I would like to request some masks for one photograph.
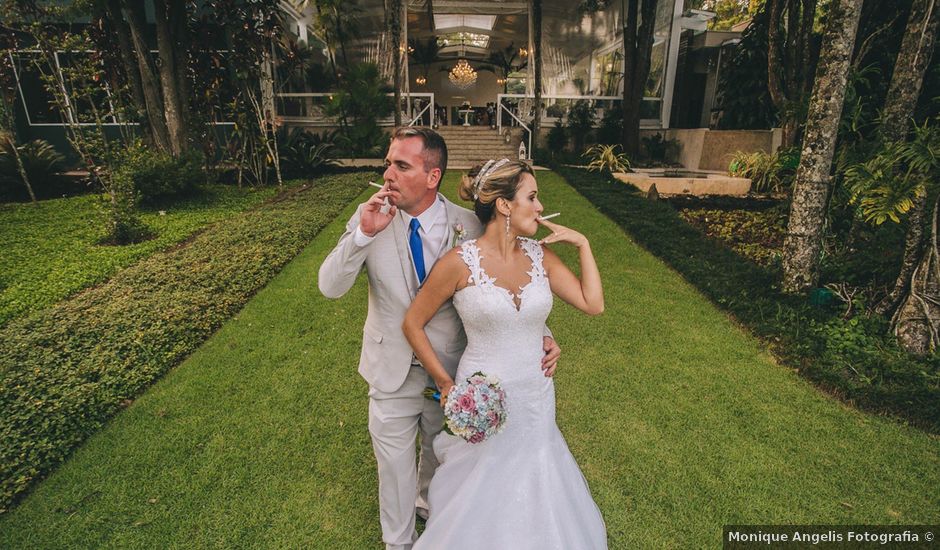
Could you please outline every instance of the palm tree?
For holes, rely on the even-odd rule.
[[[527,65],[527,61],[523,61],[519,64],[519,51],[512,42],[510,45],[503,49],[491,52],[483,62],[493,66],[504,81],[503,86],[503,93],[507,93],[508,89],[508,78],[509,74],[523,70]],[[490,67],[480,66],[480,70],[486,70]]]
[[[431,37],[426,40],[409,39],[409,54],[413,62],[418,65],[422,66],[425,80],[430,72],[430,66],[439,59],[440,46],[436,37]]]

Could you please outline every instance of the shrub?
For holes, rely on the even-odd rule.
[[[557,153],[564,151],[568,144],[568,135],[560,121],[556,121],[553,128],[549,132],[547,136],[547,145],[550,151],[552,158],[554,158]]]
[[[204,168],[204,157],[198,150],[190,149],[180,155],[178,159],[169,154],[160,152],[146,147],[138,141],[119,154],[118,159],[111,165],[115,167],[111,175],[112,185],[121,189],[133,189],[137,194],[137,201],[144,203],[152,203],[158,200],[191,193],[197,189],[207,178]]]
[[[294,189],[256,209],[213,225],[185,245],[155,255],[119,273],[113,279],[53,306],[14,321],[0,330],[0,463],[0,511],[4,509],[131,400],[196,349],[260,289],[357,195],[364,190],[362,175],[332,177],[313,186]]]
[[[38,198],[49,198],[61,195],[65,185],[64,179],[57,174],[64,169],[65,158],[44,140],[35,140],[16,147],[21,161],[34,192]],[[29,194],[22,179],[14,150],[14,143],[8,139],[0,139],[0,200],[29,200]]]
[[[566,113],[566,107],[562,104],[557,102],[552,104],[547,107],[545,112],[546,116],[560,119],[564,117]]]
[[[750,153],[736,151],[728,169],[729,175],[735,177],[749,178],[752,182],[751,190],[757,192],[780,192],[792,185],[799,162],[799,152],[795,149],[787,149],[771,154],[761,151]]]
[[[589,139],[592,131],[595,118],[595,112],[591,100],[581,99],[575,102],[570,108],[568,112],[566,129],[573,138],[576,151],[582,150],[585,144]]]
[[[620,144],[622,141],[623,115],[622,109],[619,100],[609,109],[605,110],[600,126],[597,131],[597,138],[599,143],[604,144]]]

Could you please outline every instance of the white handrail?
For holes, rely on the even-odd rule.
[[[498,134],[501,134],[501,113],[503,109],[519,123],[521,127],[528,131],[528,148],[526,152],[528,161],[532,159],[531,151],[532,151],[532,132],[530,128],[504,105],[503,105],[501,101],[498,104],[500,109],[498,110],[497,123],[497,130]]]
[[[408,126],[414,126],[415,122],[422,118],[424,112],[429,110],[434,103],[433,98],[433,94],[431,94],[432,97],[430,102],[422,108],[420,112],[408,123]],[[435,121],[434,119],[435,115],[434,110],[430,110],[430,124],[433,129]]]

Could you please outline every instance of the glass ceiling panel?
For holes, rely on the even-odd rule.
[[[451,14],[434,14],[434,25],[436,30],[443,30],[462,27],[479,29],[488,31],[492,31],[496,19],[496,15],[473,15]]]
[[[481,48],[487,48],[489,39],[487,35],[464,32],[445,34],[438,37],[438,46],[444,48],[454,46],[473,46]]]

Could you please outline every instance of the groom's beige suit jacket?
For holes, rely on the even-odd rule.
[[[404,317],[419,288],[408,241],[407,228],[401,213],[365,247],[356,245],[354,234],[359,225],[362,205],[347,223],[345,232],[319,269],[318,286],[323,295],[329,298],[339,298],[352,287],[360,271],[365,267],[369,282],[368,311],[363,331],[363,341],[358,371],[370,385],[383,392],[394,392],[404,383],[412,364],[413,352],[401,329]],[[466,335],[453,303],[449,299],[428,323],[425,329],[432,346],[445,368],[453,377],[466,344]],[[477,238],[482,231],[481,224],[473,212],[454,204],[438,194],[445,207],[446,217],[446,237],[437,257],[441,257],[452,248],[456,238],[456,226],[461,225],[464,231],[463,240]]]

